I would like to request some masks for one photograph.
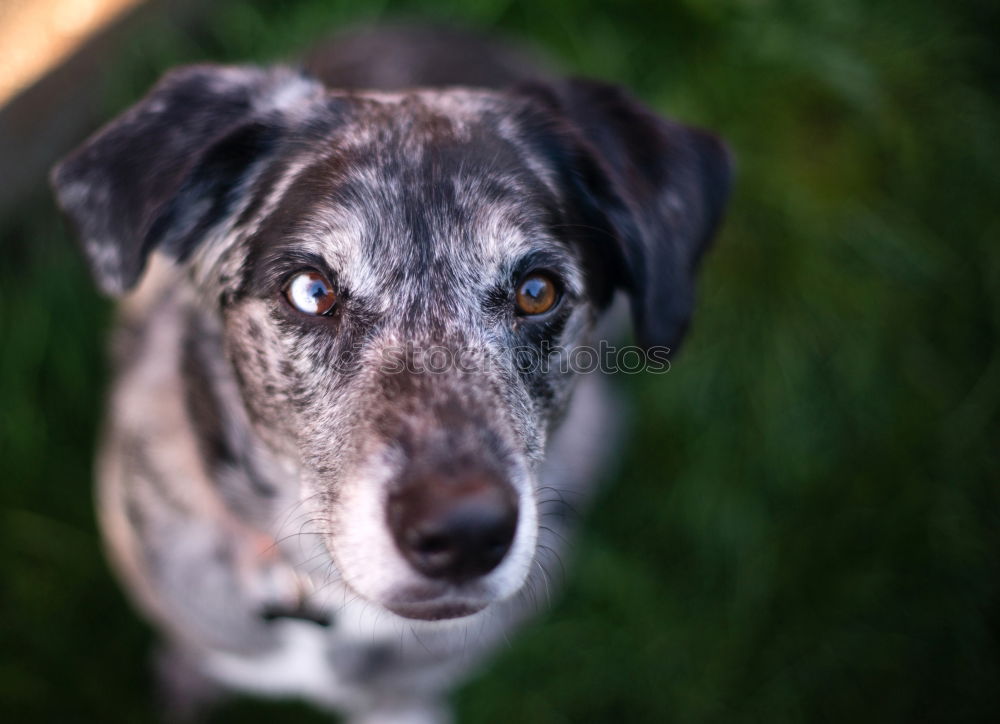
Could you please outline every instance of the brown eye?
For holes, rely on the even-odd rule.
[[[534,272],[525,277],[518,287],[516,295],[516,303],[519,314],[531,316],[542,314],[552,309],[558,300],[558,292],[555,282],[547,275],[540,272]]]
[[[284,294],[289,303],[298,310],[306,314],[318,316],[327,315],[334,307],[337,299],[331,284],[323,275],[315,271],[311,270],[297,273],[291,279],[284,289]]]

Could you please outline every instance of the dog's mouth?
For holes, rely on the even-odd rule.
[[[385,608],[396,615],[409,619],[425,621],[443,621],[468,617],[480,612],[488,606],[488,602],[475,602],[454,599],[450,600],[405,603],[399,602],[384,604]]]
[[[387,610],[404,618],[425,621],[443,621],[471,616],[487,608],[491,602],[490,597],[475,595],[475,591],[461,591],[430,585],[406,587],[397,591],[381,604]]]

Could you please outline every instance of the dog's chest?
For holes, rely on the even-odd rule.
[[[328,626],[297,619],[280,619],[269,623],[274,629],[274,645],[265,652],[253,655],[221,651],[210,652],[204,661],[205,673],[236,690],[273,697],[300,697],[319,705],[339,709],[362,706],[373,688],[400,687],[416,692],[434,690],[453,677],[456,666],[463,670],[480,648],[474,643],[456,656],[455,638],[460,631],[421,631],[394,618],[388,618],[366,605],[349,604],[340,610]]]
[[[293,620],[284,620],[271,623],[277,630],[275,646],[266,653],[252,656],[220,651],[211,653],[205,660],[206,671],[213,677],[238,690],[273,696],[296,696],[333,705],[349,700],[351,688],[346,679],[338,674],[335,665],[338,636],[327,628],[310,622]]]

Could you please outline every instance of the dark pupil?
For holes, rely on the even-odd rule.
[[[312,298],[319,301],[325,298],[328,292],[323,282],[315,279],[310,285],[309,289],[309,293]]]
[[[531,300],[535,302],[539,301],[545,294],[547,286],[547,283],[543,280],[535,278],[527,280],[522,287],[522,293]]]

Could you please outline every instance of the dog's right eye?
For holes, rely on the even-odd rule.
[[[314,270],[298,272],[290,278],[283,291],[285,298],[294,308],[303,313],[315,316],[323,316],[328,314],[334,309],[337,299],[331,283],[321,274]]]

